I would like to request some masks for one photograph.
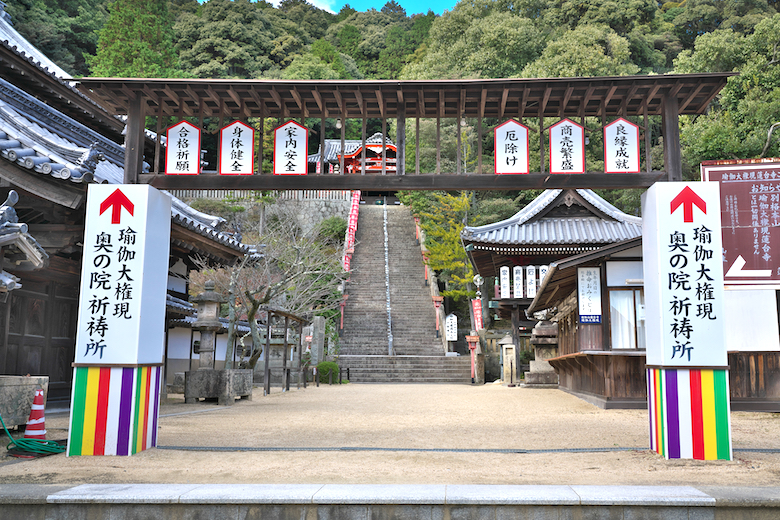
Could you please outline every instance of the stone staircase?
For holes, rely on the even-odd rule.
[[[344,330],[341,337],[339,363],[343,369],[349,368],[351,382],[470,382],[470,358],[444,356],[442,340],[436,337],[436,319],[429,287],[425,285],[424,270],[420,248],[415,239],[415,225],[407,207],[388,205],[388,233],[390,296],[394,355],[390,355],[388,346],[383,217],[384,206],[361,206],[356,239],[357,243],[351,264],[353,271],[348,288],[349,297],[344,311]],[[444,324],[440,323],[440,331],[444,333]]]

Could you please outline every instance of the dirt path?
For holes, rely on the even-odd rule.
[[[285,448],[387,448],[379,451],[192,451],[155,449],[130,457],[68,457],[58,455],[20,463],[0,452],[0,482],[77,483],[327,483],[538,484],[733,485],[780,486],[780,454],[738,451],[742,448],[780,448],[780,414],[732,413],[734,462],[666,461],[648,450],[648,418],[645,410],[602,410],[560,391],[511,388],[495,385],[351,385],[311,388],[262,397],[262,389],[255,389],[255,399],[221,409],[211,404],[184,405],[182,398],[172,398],[162,405],[158,446]],[[417,449],[502,450],[568,450],[578,448],[643,448],[636,451],[523,453],[454,451],[407,451]],[[50,439],[66,437],[67,417],[46,418]]]

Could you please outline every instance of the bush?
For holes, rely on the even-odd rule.
[[[334,216],[323,220],[319,226],[319,234],[323,239],[336,244],[341,244],[344,240],[348,225],[346,220],[338,216]]]
[[[330,361],[322,361],[317,366],[317,370],[319,377],[320,383],[325,383],[326,385],[329,381],[329,375],[332,370],[332,379],[333,383],[338,383],[338,374],[339,368],[337,363]]]
[[[526,364],[535,359],[535,353],[532,349],[527,351],[520,351],[518,355],[519,361],[522,364]]]

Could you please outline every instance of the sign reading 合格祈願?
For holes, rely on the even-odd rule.
[[[252,175],[254,172],[254,129],[240,121],[236,121],[220,130],[219,175]]]
[[[509,120],[494,128],[495,174],[525,174],[529,173],[529,161],[528,128],[514,120]]]
[[[276,175],[303,175],[307,174],[307,167],[308,129],[292,120],[274,129],[274,156],[273,173]]]
[[[728,365],[723,326],[723,275],[719,187],[717,183],[657,183],[643,197],[643,246],[647,344],[647,364],[668,367],[724,367]]]
[[[445,319],[445,337],[446,341],[457,341],[458,334],[457,327],[457,316],[454,314],[448,314]]]
[[[564,119],[550,127],[549,134],[550,174],[573,174],[585,172],[585,145],[584,128],[568,119]]]
[[[757,163],[753,164],[703,164],[701,168],[702,180],[718,183],[720,188],[722,238],[723,242],[724,284],[730,288],[761,289],[780,289],[780,268],[778,262],[780,258],[780,163]]]
[[[197,175],[200,171],[200,161],[201,133],[200,129],[186,121],[182,121],[177,124],[172,126],[167,129],[166,138],[166,158],[165,173],[171,175]]]
[[[621,117],[604,127],[604,167],[606,173],[639,173],[640,167],[639,127]]]
[[[509,266],[502,266],[499,271],[500,277],[500,295],[501,299],[506,299],[511,298],[510,271]]]
[[[578,304],[579,312],[579,319],[580,323],[586,323],[597,324],[601,323],[602,317],[601,294],[600,271],[598,267],[582,267],[577,269]]]
[[[523,298],[524,287],[523,282],[523,266],[513,266],[513,280],[514,298]]]
[[[88,191],[76,343],[75,365],[133,365],[162,363],[164,350],[165,312],[170,237],[171,198],[148,185],[124,185],[90,184]]]

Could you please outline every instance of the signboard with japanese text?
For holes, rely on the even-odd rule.
[[[568,119],[563,119],[549,128],[549,136],[550,174],[573,174],[585,172],[585,143],[584,128]]]
[[[601,287],[599,267],[579,267],[577,271],[578,304],[579,314],[579,323],[598,324],[602,322]]]
[[[171,198],[149,185],[125,185],[91,184],[88,189],[80,295],[76,339],[75,365],[120,365],[131,366],[163,363],[165,323],[165,311],[170,241]]]
[[[255,132],[253,128],[240,121],[236,121],[220,130],[219,175],[252,175],[254,172],[254,140]]]
[[[499,271],[500,275],[500,295],[501,299],[506,299],[511,298],[510,271],[509,266],[502,266]]]
[[[166,156],[165,173],[169,175],[195,175],[200,174],[201,130],[185,120],[181,122],[168,128],[166,134]]]
[[[274,129],[274,154],[273,173],[276,175],[306,175],[308,164],[307,160],[308,140],[308,129],[292,120]]]
[[[479,331],[484,329],[483,321],[482,308],[482,302],[481,298],[476,298],[471,300],[473,314],[474,318],[474,322],[475,330]]]
[[[703,164],[701,168],[702,180],[719,183],[720,189],[724,282],[728,289],[780,289],[780,220],[780,163],[713,165]]]
[[[675,367],[726,367],[728,363],[724,339],[723,278],[719,185],[715,183],[700,183],[667,182],[654,184],[642,197],[644,282],[647,341],[647,365],[652,366]]]
[[[529,173],[529,161],[528,128],[514,120],[509,120],[494,128],[495,174],[525,174]]]
[[[538,279],[537,288],[540,287],[544,280],[549,270],[549,265],[542,265],[540,266],[539,267],[539,274]]]
[[[445,319],[445,337],[446,341],[457,341],[458,336],[457,325],[457,316],[454,314],[448,314]]]
[[[526,281],[526,292],[525,290],[526,297],[531,299],[535,298],[537,291],[536,270],[536,266],[530,265],[525,268],[526,273],[525,277]]]
[[[513,266],[513,280],[514,298],[523,298],[524,290],[523,272],[524,270],[522,266]]]
[[[604,172],[609,173],[639,173],[640,167],[639,127],[621,117],[604,127]]]

